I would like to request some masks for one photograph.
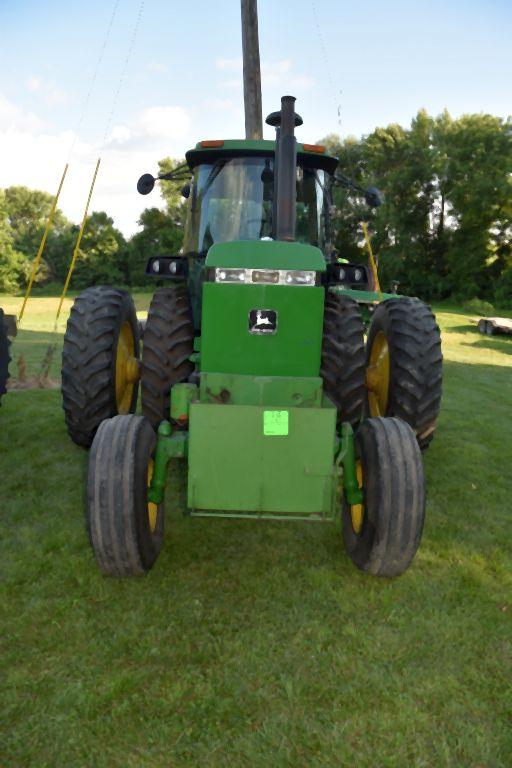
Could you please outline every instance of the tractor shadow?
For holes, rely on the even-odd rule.
[[[484,337],[472,343],[465,342],[461,342],[461,346],[469,346],[474,348],[487,349],[494,351],[502,352],[504,354],[512,354],[512,336],[508,337],[504,335],[499,337],[494,336],[492,337]]]
[[[480,335],[476,324],[468,323],[467,324],[458,326],[451,326],[444,331],[447,333],[467,334],[476,335]]]

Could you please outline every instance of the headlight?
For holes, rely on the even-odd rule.
[[[246,282],[246,269],[231,269],[217,268],[215,274],[215,282],[235,283]]]
[[[252,282],[254,283],[275,284],[279,284],[280,278],[280,270],[252,270]]]
[[[316,278],[316,272],[312,271],[302,271],[295,270],[291,271],[287,271],[285,277],[285,283],[289,285],[314,285]]]
[[[278,285],[293,286],[315,286],[317,275],[316,271],[256,269],[243,269],[221,268],[217,267],[215,270],[215,282],[221,283]]]

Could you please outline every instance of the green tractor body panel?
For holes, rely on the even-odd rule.
[[[225,284],[206,281],[203,285],[201,353],[201,371],[205,372],[265,376],[279,376],[318,377],[322,342],[324,291],[321,287],[259,284]],[[319,249],[306,245],[278,242],[235,242],[213,246],[207,256],[206,266],[211,268],[230,267],[259,269],[323,271],[325,262]],[[262,325],[262,333],[252,323],[257,312],[272,313],[275,329]]]
[[[225,285],[205,283],[203,289],[203,331],[201,341],[201,371],[264,376],[319,376],[322,339],[324,294],[323,288],[314,288],[259,285]],[[252,313],[260,311],[275,313],[277,326],[275,333],[258,335],[249,331]]]
[[[252,405],[226,405],[195,403],[190,406],[188,504],[193,514],[197,510],[225,512],[248,512],[256,514],[298,515],[330,518],[333,506],[335,453],[337,449],[335,409],[326,398],[321,408],[300,408],[274,409]]]
[[[277,241],[238,241],[214,244],[209,250],[206,259],[206,267],[244,268],[263,269],[301,270],[312,270],[322,272],[326,269],[325,259],[320,249],[313,246],[301,243]]]
[[[199,398],[201,402],[210,403],[238,405],[253,405],[270,406],[275,408],[304,407],[313,408],[322,406],[323,384],[321,377],[281,377],[245,375],[202,372],[201,377]]]
[[[253,242],[240,241],[211,246],[206,259],[210,280],[203,285],[199,400],[189,405],[189,456],[188,506],[193,510],[246,513],[329,517],[332,509],[334,456],[336,447],[336,410],[322,392],[322,381],[319,377],[325,289],[316,285],[284,285],[214,282],[216,272],[224,270],[269,270],[315,272],[315,281],[325,269],[325,258],[319,249],[305,244],[267,241]],[[251,316],[261,311],[274,313],[275,326],[271,331],[251,332]]]

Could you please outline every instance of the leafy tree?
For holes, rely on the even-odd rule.
[[[159,182],[161,194],[166,204],[166,211],[171,218],[177,230],[182,232],[181,239],[182,239],[187,207],[181,192],[185,182],[164,181]],[[170,158],[165,158],[159,161],[159,168],[162,173],[166,173],[183,164],[184,160],[174,160]]]
[[[13,243],[14,241],[12,230],[9,220],[5,192],[0,189],[0,291],[7,292],[16,290],[26,279],[29,266],[27,260],[24,255],[15,250]]]
[[[11,186],[5,190],[6,206],[13,239],[13,245],[15,249],[26,256],[31,262],[37,254],[54,198],[48,193],[37,190],[32,190],[23,186]],[[69,231],[71,224],[58,208],[54,216],[51,229],[47,241],[36,282],[43,282],[49,279],[62,280],[65,273],[68,255],[62,251],[60,236]]]
[[[147,208],[142,213],[138,224],[143,228],[132,237],[128,247],[127,266],[127,281],[132,285],[143,285],[147,280],[145,276],[145,267],[149,256],[158,254],[171,255],[178,253],[182,244],[182,229],[178,228],[169,214],[157,208]]]
[[[82,288],[92,285],[105,284],[119,285],[128,283],[127,266],[127,243],[121,232],[114,227],[113,220],[103,211],[92,213],[87,220],[72,280],[73,287]],[[79,229],[78,225],[73,227],[61,237],[65,240],[70,258],[73,251]]]
[[[450,293],[463,298],[475,295],[486,298],[493,298],[492,277],[496,279],[507,266],[511,257],[511,196],[510,175],[512,171],[512,141],[511,126],[498,118],[488,115],[465,115],[454,122],[445,117],[438,121],[436,141],[443,150],[444,162],[444,173],[443,184],[445,195],[450,203],[451,231],[446,254]]]

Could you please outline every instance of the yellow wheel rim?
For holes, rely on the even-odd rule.
[[[370,357],[368,366],[366,370],[366,387],[368,391],[368,399],[370,414],[372,416],[385,416],[388,404],[390,369],[389,349],[387,339],[383,331],[379,331],[374,338],[370,353]]]
[[[139,377],[138,360],[134,357],[135,345],[135,341],[131,325],[129,321],[125,321],[121,327],[116,352],[116,379],[115,383],[117,412],[120,414],[127,414],[130,410],[135,384]]]
[[[152,502],[148,502],[147,506],[148,508],[148,517],[149,525],[151,533],[155,532],[157,521],[158,509],[158,505]],[[152,480],[154,468],[154,461],[150,458],[148,466],[147,485],[148,489],[150,487]]]
[[[364,515],[364,504],[355,504],[350,506],[350,511],[352,526],[355,533],[359,534],[362,527]],[[362,489],[363,481],[362,463],[357,459],[356,466],[356,474],[359,488]]]

